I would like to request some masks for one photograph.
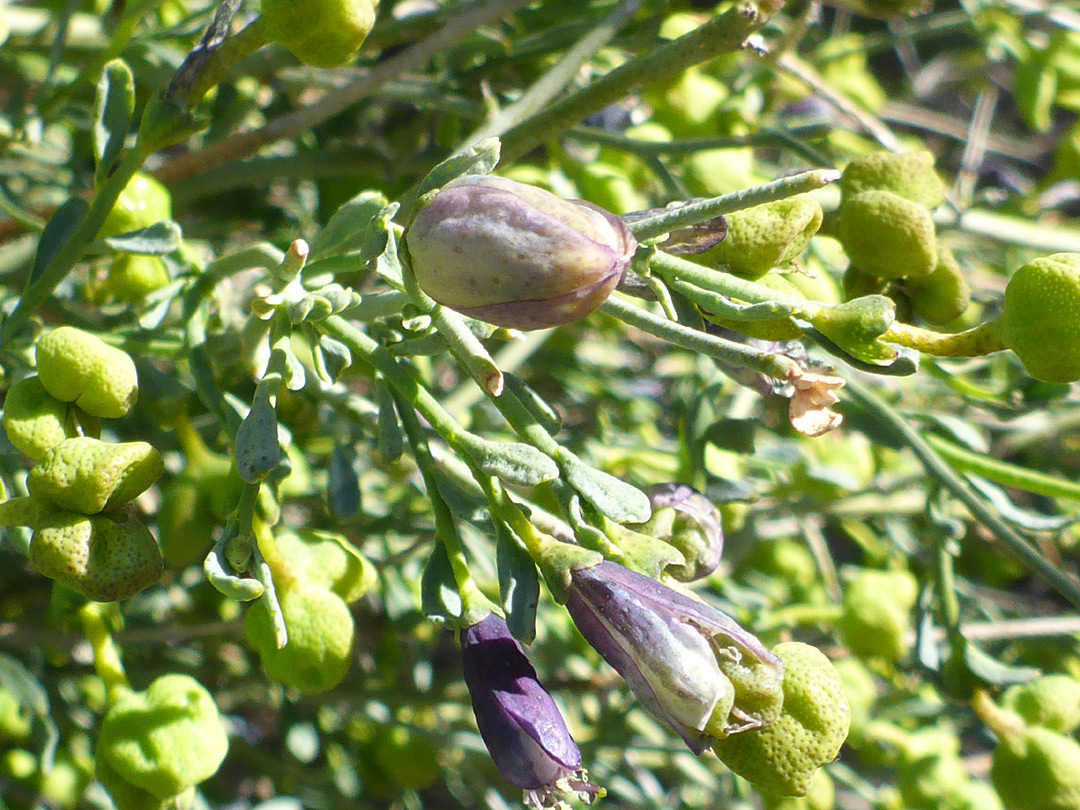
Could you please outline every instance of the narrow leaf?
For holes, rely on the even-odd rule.
[[[179,225],[171,220],[164,220],[142,229],[106,238],[105,243],[116,251],[132,254],[149,255],[166,255],[178,249],[182,240],[182,231]]]
[[[135,100],[133,75],[126,63],[120,59],[113,59],[105,65],[97,85],[97,93],[95,101],[93,135],[96,166],[94,183],[99,184],[107,177],[123,147],[131,126]]]
[[[70,239],[76,231],[89,209],[88,202],[78,197],[72,197],[58,208],[46,224],[40,236],[29,279],[31,282],[37,279]]]

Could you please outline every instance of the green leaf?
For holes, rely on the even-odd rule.
[[[40,235],[29,278],[30,283],[36,280],[74,234],[89,210],[88,202],[78,197],[72,197],[60,206],[49,219]]]
[[[339,520],[353,518],[360,514],[361,507],[361,494],[359,477],[356,470],[357,452],[350,446],[335,444],[331,452],[327,476],[327,499],[331,514]]]
[[[386,463],[391,463],[398,460],[401,456],[403,451],[403,435],[392,394],[384,378],[380,375],[376,377],[375,382],[378,407],[378,431],[377,442],[380,454]]]
[[[555,435],[561,430],[562,426],[561,416],[531,387],[524,380],[512,373],[502,372],[504,383],[509,391],[518,398],[540,425],[550,434]]]
[[[454,155],[435,166],[419,185],[418,196],[439,188],[457,178],[469,175],[486,175],[493,171],[499,160],[501,145],[497,138],[492,137],[482,140],[462,153]]]
[[[325,380],[329,382],[336,382],[340,376],[352,363],[352,353],[345,344],[327,335],[320,335],[315,345],[314,358],[317,373]]]
[[[388,208],[389,200],[379,191],[365,190],[343,204],[332,215],[326,225],[313,239],[311,245],[310,260],[316,260],[332,254],[346,252],[362,244],[381,231],[385,238],[385,218],[378,216]],[[381,249],[373,253],[369,258],[374,258],[381,253]]]
[[[535,624],[539,595],[539,579],[536,565],[524,547],[506,524],[496,520],[496,559],[502,606],[506,614],[506,621],[513,635],[525,644],[531,643],[535,637]]]
[[[433,621],[445,622],[461,618],[463,609],[462,598],[455,579],[449,557],[443,544],[436,542],[421,577],[421,607],[424,614]]]
[[[20,705],[28,707],[36,716],[47,717],[50,711],[48,695],[45,689],[30,671],[19,660],[8,654],[0,653],[0,687],[12,694]]]
[[[1001,686],[1031,681],[1042,674],[1038,668],[1006,664],[991,656],[970,640],[966,640],[963,646],[965,663],[972,673],[987,683],[992,685]]]
[[[595,469],[585,464],[574,456],[563,465],[567,481],[585,499],[604,515],[617,523],[644,523],[651,517],[651,507],[647,496],[636,488],[608,474]]]
[[[250,484],[260,481],[276,467],[281,459],[281,449],[278,438],[276,410],[271,403],[268,394],[257,394],[248,413],[236,433],[234,448],[235,463],[239,474],[243,481]]]
[[[263,583],[254,578],[237,576],[228,572],[222,563],[223,555],[217,546],[209,552],[203,563],[203,569],[208,581],[220,593],[230,599],[242,602],[252,601],[261,597],[266,589]]]
[[[133,75],[130,69],[122,59],[113,59],[105,65],[97,85],[97,93],[95,101],[93,135],[96,166],[95,173],[95,185],[100,184],[107,177],[123,147],[131,127],[135,100]]]
[[[533,486],[559,477],[559,469],[553,460],[541,451],[529,445],[516,442],[496,442],[473,436],[472,443],[473,459],[483,473],[497,477],[510,484],[520,486]]]
[[[165,255],[173,252],[179,248],[182,240],[182,231],[179,225],[171,220],[164,220],[142,229],[115,236],[105,238],[105,242],[110,248],[123,253],[145,255]]]

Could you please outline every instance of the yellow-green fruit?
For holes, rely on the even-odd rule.
[[[354,602],[372,589],[377,582],[378,576],[375,568],[343,535],[317,530],[306,530],[299,532],[284,531],[275,536],[278,548],[286,561],[290,571],[297,579],[308,584],[322,586],[334,592],[347,603]]]
[[[1063,383],[1080,379],[1080,253],[1060,253],[1030,261],[1017,270],[1010,279],[1005,291],[1004,308],[1000,322],[1000,333],[1003,344],[1016,353],[1030,376],[1042,381]]]
[[[832,779],[824,769],[819,769],[812,779],[808,793],[802,797],[779,796],[771,793],[763,793],[761,797],[766,810],[836,810],[835,786]]]
[[[213,697],[198,681],[186,675],[168,674],[155,679],[146,691],[127,694],[114,703],[102,723],[95,756],[124,781],[162,801],[175,796],[213,776],[218,770],[228,751],[228,738]]]
[[[116,258],[110,267],[104,286],[104,292],[115,300],[126,303],[139,303],[149,294],[168,284],[170,279],[168,271],[163,261],[155,256],[125,254]]]
[[[990,775],[993,784],[1008,810],[1076,810],[1080,805],[1080,746],[1072,739],[1046,728],[1034,726],[1004,735],[994,752]]]
[[[3,426],[10,442],[19,450],[34,460],[38,460],[48,450],[75,433],[73,424],[69,430],[68,404],[48,394],[36,375],[19,381],[11,386],[4,401]]]
[[[1002,696],[1002,705],[1021,716],[1027,724],[1042,726],[1064,734],[1070,734],[1080,726],[1080,682],[1069,676],[1060,674],[1049,674],[1027,683],[1011,686]]]
[[[991,785],[987,782],[975,780],[968,780],[959,786],[949,798],[946,806],[948,810],[1005,810],[1001,799]]]
[[[728,149],[706,150],[696,152],[685,161],[684,180],[689,190],[694,194],[706,196],[716,196],[733,192],[750,187],[761,181],[754,173],[754,155],[752,149]]]
[[[937,266],[937,248],[935,227],[928,208],[905,199],[889,191],[873,190],[861,192],[844,201],[839,210],[837,235],[852,263],[865,273],[887,279],[927,275]]]
[[[142,173],[136,173],[122,191],[98,235],[99,238],[113,236],[141,229],[165,220],[171,219],[172,214],[170,193],[166,187],[153,177]]]
[[[850,712],[840,677],[827,657],[814,647],[798,642],[785,642],[775,646],[772,651],[784,662],[783,705],[778,718],[765,727],[732,735],[716,742],[714,750],[722,761],[734,772],[754,783],[762,790],[786,796],[805,796],[817,769],[835,758],[848,733]]]
[[[800,255],[820,226],[822,219],[822,209],[817,201],[807,196],[798,196],[726,214],[728,231],[724,241],[697,258],[700,262],[711,266],[726,265],[732,273],[747,278],[759,278],[773,268],[789,263]]]
[[[904,657],[908,650],[908,635],[911,628],[911,612],[916,602],[918,586],[914,576],[906,570],[884,571],[862,569],[848,582],[844,592],[843,612],[836,625],[851,652],[865,658],[880,658],[894,662]]]
[[[286,48],[303,63],[316,67],[327,68],[337,67],[349,61],[361,47],[374,25],[378,4],[375,0],[313,0],[307,3],[296,0],[263,0],[261,19],[268,38]]]
[[[900,154],[882,151],[852,161],[845,169],[839,182],[841,193],[845,200],[865,191],[876,190],[889,191],[912,202],[931,208],[941,205],[945,200],[945,186],[934,168],[935,157],[931,152],[925,150]]]
[[[855,657],[850,657],[835,661],[834,665],[841,678],[848,701],[851,714],[850,732],[854,743],[862,738],[872,715],[873,706],[877,698],[877,685],[871,672],[861,660]]]
[[[147,442],[109,443],[86,437],[76,437],[63,441],[46,452],[27,476],[27,489],[39,502],[53,504],[63,509],[90,515],[124,506],[151,486],[163,473],[163,462],[159,452]]]
[[[127,414],[135,404],[138,394],[137,373],[132,359],[122,350],[109,346],[96,336],[73,327],[63,326],[50,331],[37,342],[36,349],[38,375],[43,386],[51,395],[64,402],[73,402],[91,415],[103,418],[119,418]]]
[[[960,757],[953,753],[948,754],[930,754],[912,759],[903,759],[898,766],[897,775],[897,785],[907,807],[942,807],[946,805],[950,796],[954,794],[968,778]]]
[[[117,810],[162,810],[162,800],[150,793],[128,782],[102,758],[98,758],[95,764],[95,774],[97,779],[107,791]]]
[[[728,96],[727,88],[722,82],[702,72],[699,68],[691,67],[674,79],[653,85],[646,94],[646,99],[654,109],[652,120],[667,128],[675,137],[704,137],[716,135],[715,116],[720,106]]]
[[[930,275],[910,278],[904,285],[915,313],[928,323],[935,325],[945,325],[956,319],[965,312],[971,300],[971,291],[961,267],[951,252],[946,249],[940,249],[937,265]]]
[[[575,182],[583,198],[615,214],[620,215],[649,207],[649,199],[636,189],[628,176],[618,168],[602,163],[583,165],[575,178]]]
[[[73,512],[56,511],[47,513],[40,518],[32,536],[29,551],[30,562],[42,574],[59,582],[93,601],[117,601],[133,595],[157,581],[163,570],[161,555],[154,537],[140,521],[127,517],[117,520],[104,516],[88,516]]]
[[[888,99],[888,95],[869,68],[867,62],[867,49],[864,35],[855,33],[827,36],[814,53],[822,77],[833,88],[871,112],[878,112]]]
[[[845,271],[842,280],[843,300],[848,301],[865,296],[884,293],[888,285],[887,281],[879,277],[864,273],[853,265],[849,265]]]
[[[404,726],[396,725],[380,731],[375,740],[375,759],[380,769],[396,783],[408,789],[419,790],[429,788],[437,782],[441,774],[437,759],[438,748],[430,737]]]
[[[342,681],[350,666],[355,625],[346,603],[336,594],[321,586],[299,583],[279,591],[278,596],[288,634],[288,643],[281,649],[276,648],[275,635],[270,615],[262,600],[257,601],[246,614],[244,624],[247,638],[259,653],[264,669],[269,677],[308,694],[317,694],[331,689]]]

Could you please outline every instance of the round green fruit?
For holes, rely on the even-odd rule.
[[[303,63],[320,68],[332,68],[346,63],[353,57],[363,44],[374,25],[378,4],[375,0],[314,0],[308,3],[297,0],[262,0],[262,22],[269,39],[286,48]]]
[[[1080,379],[1080,253],[1060,253],[1030,261],[1017,270],[1010,279],[1005,291],[1004,306],[999,328],[1003,344],[1017,355],[1030,375],[1043,382],[1064,383]]]

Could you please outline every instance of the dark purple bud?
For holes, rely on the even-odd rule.
[[[510,783],[526,792],[526,805],[540,807],[546,806],[550,798],[562,791],[577,791],[587,798],[601,791],[589,783],[581,766],[581,755],[553,699],[538,681],[536,672],[502,618],[491,614],[461,633],[463,670],[479,731],[499,771]]]
[[[418,285],[436,301],[463,314],[501,326],[525,330],[547,328],[580,319],[599,307],[615,289],[637,247],[636,239],[620,218],[588,202],[562,199],[545,190],[500,177],[466,176],[453,181],[437,191],[411,222],[404,239]]]
[[[769,724],[778,716],[782,703],[783,663],[756,638],[725,614],[693,598],[617,564],[606,561],[592,567],[573,571],[566,605],[581,634],[626,681],[643,707],[678,733],[696,755],[706,750],[715,739]]]
[[[686,561],[684,565],[667,567],[666,571],[677,580],[687,582],[703,578],[716,569],[721,559],[724,539],[720,512],[707,497],[686,485],[669,483],[653,486],[647,492],[653,511],[652,519],[644,526],[644,532],[664,540],[677,549]]]

